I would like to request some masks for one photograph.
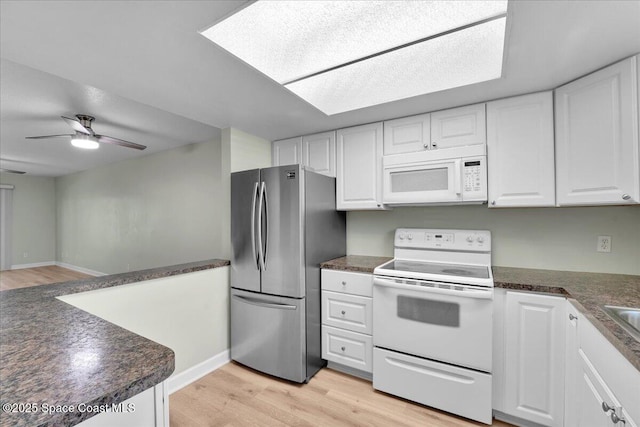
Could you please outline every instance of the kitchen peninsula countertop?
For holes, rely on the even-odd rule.
[[[228,260],[210,260],[47,285],[0,291],[0,402],[3,406],[0,421],[0,426],[72,426],[96,414],[91,412],[81,412],[77,409],[72,412],[43,413],[41,405],[84,405],[88,406],[117,404],[136,395],[168,378],[174,370],[174,351],[61,301],[55,297],[230,265]],[[4,404],[36,404],[37,412],[5,412]]]
[[[634,367],[640,370],[640,344],[625,330],[605,314],[600,306],[609,305],[628,307],[640,307],[640,276],[631,275],[543,270],[492,266],[495,287],[518,291],[554,294],[567,297]],[[370,273],[379,265],[391,259],[387,257],[381,257],[349,255],[322,263],[320,268]]]

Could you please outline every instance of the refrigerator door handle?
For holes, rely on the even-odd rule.
[[[237,295],[233,295],[233,298],[249,304],[255,305],[263,307],[270,308],[290,310],[296,310],[297,306],[293,305],[267,302],[256,298],[252,298],[244,296]]]
[[[259,271],[260,265],[258,259],[256,251],[256,229],[255,231],[256,221],[255,219],[256,215],[256,201],[258,190],[259,183],[255,181],[251,206],[252,211],[251,216],[251,238],[253,258],[255,262],[256,267]]]
[[[265,210],[264,209],[265,219],[265,230],[264,249],[262,261],[262,269],[266,272],[267,258],[268,250],[269,232],[268,201],[268,197],[266,185],[263,181],[264,204]]]
[[[258,238],[258,254],[259,252],[258,260],[260,269],[264,270],[265,265],[264,260],[263,241],[262,234],[263,236],[262,227],[262,220],[263,204],[265,188],[265,183],[261,181],[259,193],[258,210],[258,232],[257,230]]]

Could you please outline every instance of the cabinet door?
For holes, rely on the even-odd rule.
[[[632,57],[556,89],[556,133],[557,203],[561,205],[631,204],[640,202],[640,184],[638,142],[638,122],[637,57]]]
[[[382,200],[382,177],[383,127],[382,122],[343,129],[337,131],[337,210],[354,210],[383,209]]]
[[[302,164],[311,168],[316,172],[329,176],[335,177],[335,131],[331,131],[302,137]]]
[[[566,301],[566,309],[564,321],[565,327],[565,396],[564,427],[580,427],[578,423],[578,406],[577,393],[579,386],[578,382],[580,369],[580,362],[578,353],[579,347],[578,330],[578,311],[572,304]]]
[[[430,114],[423,114],[423,115],[401,118],[384,122],[384,155],[397,154],[401,153],[423,151],[429,149],[430,145]]]
[[[479,144],[486,144],[485,103],[431,113],[431,149],[440,149]]]
[[[610,418],[610,411],[603,410],[603,403],[613,408],[619,407],[608,388],[602,380],[590,361],[582,350],[579,350],[579,372],[580,376],[578,384],[578,391],[577,398],[578,402],[577,425],[582,426],[597,426],[608,427],[614,425]]]
[[[545,92],[495,101],[487,103],[487,132],[489,207],[555,206],[555,182],[553,108],[552,92]]]
[[[299,137],[289,139],[276,141],[272,141],[272,166],[280,166],[294,164],[302,164],[302,139]]]
[[[505,412],[511,415],[547,426],[562,426],[564,407],[564,324],[565,302],[564,298],[513,292],[507,292],[506,301],[505,358]]]

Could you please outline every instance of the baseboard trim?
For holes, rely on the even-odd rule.
[[[19,264],[13,265],[11,266],[11,270],[33,268],[39,267],[56,265],[56,261],[48,261],[46,262],[31,263],[23,264]]]
[[[108,274],[89,269],[62,262],[55,262],[55,265],[72,270],[87,274],[94,276],[104,276]]]
[[[353,376],[372,382],[372,373],[363,371],[358,369],[343,365],[339,363],[328,361],[327,368],[331,369]]]
[[[184,371],[170,377],[167,381],[169,395],[196,381],[207,374],[216,370],[222,366],[230,362],[230,353],[228,349]]]

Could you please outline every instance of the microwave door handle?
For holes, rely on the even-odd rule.
[[[396,282],[392,280],[383,279],[378,277],[374,277],[374,285],[398,289],[405,290],[411,290],[425,293],[426,294],[437,294],[478,299],[493,299],[493,292],[491,288],[484,290],[471,290],[467,289],[463,291],[452,290],[439,288],[434,288],[417,285],[408,285]]]
[[[457,195],[461,195],[462,193],[462,179],[461,164],[461,160],[457,158],[454,162],[454,185],[455,191]]]

